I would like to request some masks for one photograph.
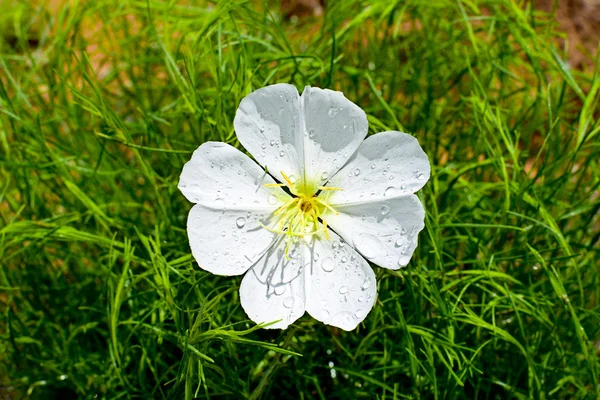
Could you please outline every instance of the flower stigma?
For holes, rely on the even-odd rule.
[[[328,210],[337,215],[338,213],[325,199],[321,198],[316,194],[307,194],[298,188],[284,172],[280,172],[286,183],[277,183],[265,184],[266,187],[280,187],[287,186],[290,192],[294,197],[283,204],[273,212],[274,222],[273,226],[267,226],[259,222],[262,227],[274,233],[281,235],[286,235],[286,249],[285,251],[286,259],[289,259],[289,250],[292,243],[307,236],[312,236],[322,231],[326,239],[329,239],[327,223],[322,216]],[[318,186],[319,191],[325,191],[342,190],[341,188],[322,186]],[[322,229],[318,222],[322,221]]]

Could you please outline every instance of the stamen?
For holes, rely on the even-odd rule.
[[[343,190],[342,188],[334,187],[322,186],[318,186],[319,191],[320,190],[329,191]]]
[[[294,192],[295,192],[295,186],[294,184],[286,174],[282,171],[280,171],[281,174],[284,179],[287,183],[289,188]]]
[[[324,201],[318,198],[316,198],[316,202],[317,202],[333,212],[336,216],[340,214],[330,205]]]
[[[326,240],[329,240],[329,236],[327,226],[327,221],[325,220],[323,220],[323,229],[325,236]]]
[[[321,217],[326,211],[330,211],[337,215],[338,213],[327,201],[327,199],[318,197],[312,194],[307,194],[298,191],[294,183],[283,171],[279,171],[286,183],[272,183],[264,184],[265,187],[278,187],[287,186],[294,197],[282,204],[272,212],[273,221],[272,226],[268,226],[259,221],[258,224],[262,227],[273,233],[280,235],[285,235],[286,244],[284,253],[287,260],[290,260],[289,254],[292,244],[301,240],[306,236],[311,236],[322,232],[327,240],[329,239],[328,223]],[[343,189],[335,187],[318,186],[318,189],[324,191],[334,191]]]

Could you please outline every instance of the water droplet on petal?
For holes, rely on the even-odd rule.
[[[396,247],[399,247],[404,244],[405,240],[403,237],[401,237],[397,239],[395,243]]]
[[[276,145],[276,141],[275,140],[271,140],[270,142],[270,146],[275,146]]]
[[[280,157],[284,157],[285,153],[282,149],[279,153]]]
[[[346,286],[342,286],[341,288],[340,286],[339,292],[340,294],[344,294],[348,293],[348,288]]]
[[[342,263],[346,263],[348,261],[347,257],[343,256],[341,259],[341,261]]]
[[[368,289],[370,285],[370,281],[369,279],[365,279],[365,280],[361,285],[361,290],[363,290],[363,291]]]
[[[272,205],[273,205],[277,204],[278,200],[277,196],[273,194],[271,194],[268,198],[268,203]]]
[[[392,197],[400,195],[401,192],[395,187],[393,186],[391,186],[387,188],[384,193],[384,197]]]
[[[319,257],[319,254],[315,252],[313,258],[313,259],[315,262],[318,261]]]
[[[326,180],[328,178],[328,174],[327,172],[323,172],[321,176],[322,181],[323,180]]]
[[[353,314],[349,312],[341,312],[334,315],[331,321],[332,325],[341,327],[349,329],[353,327],[355,325],[354,320]]]
[[[225,204],[224,200],[222,198],[218,198],[214,200],[214,206],[217,208],[224,208]]]
[[[371,169],[375,169],[376,168],[376,164],[371,164]]]
[[[246,223],[246,219],[243,217],[238,217],[236,221],[236,226],[241,229],[242,228],[244,227]]]
[[[366,257],[369,258],[376,256],[378,253],[379,249],[381,249],[382,245],[379,239],[375,236],[371,234],[365,233],[360,233],[353,239],[353,243],[355,248]]]
[[[324,271],[329,272],[333,271],[335,267],[335,263],[333,259],[330,257],[326,257],[328,258],[324,258],[321,263],[321,266]]]
[[[381,208],[381,215],[385,216],[386,215],[390,212],[390,207],[388,205],[384,204]]]
[[[309,138],[312,138],[310,139],[314,138],[315,134],[315,129],[311,128],[309,131]]]
[[[261,146],[262,149],[266,149],[266,145],[264,142]]]
[[[358,169],[355,169],[354,174],[356,176],[358,176],[360,173],[360,169],[356,168]]]
[[[284,307],[288,308],[292,308],[294,304],[294,298],[290,296],[291,297],[286,297],[283,301],[283,303]]]
[[[286,289],[287,288],[283,285],[279,285],[274,287],[274,293],[278,296],[279,296],[285,293]]]
[[[221,234],[221,236],[224,236],[222,237],[226,236],[226,232],[224,231],[222,231]]]

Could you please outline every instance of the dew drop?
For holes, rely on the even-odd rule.
[[[236,226],[241,229],[242,228],[244,227],[246,223],[246,219],[243,217],[238,217],[236,221]]]
[[[272,194],[268,197],[268,202],[269,204],[274,205],[278,202],[278,199],[276,195]]]
[[[360,169],[356,168],[358,169],[355,169],[354,174],[356,176],[358,176],[360,173]]]
[[[214,251],[213,254],[213,258],[214,258],[216,259],[219,255],[220,254],[216,251]]]
[[[284,307],[288,308],[292,308],[294,304],[294,298],[290,296],[291,297],[286,297],[283,301],[283,303]]]
[[[328,174],[327,172],[323,172],[321,176],[322,181],[323,180],[326,180],[328,178]]]
[[[318,261],[319,257],[319,254],[315,252],[313,258],[313,259],[315,262]]]
[[[226,232],[224,231],[222,231],[221,234],[221,236],[224,236],[222,237],[226,236]]]
[[[315,134],[315,129],[311,128],[309,131],[309,138],[312,138],[310,139],[314,138]]]
[[[400,257],[398,260],[398,266],[402,268],[407,266],[408,264],[408,260],[404,257]]]
[[[330,257],[326,257],[328,258],[324,258],[321,263],[321,266],[324,271],[329,272],[333,271],[335,267],[335,263],[333,259]]]
[[[390,212],[390,207],[388,205],[384,204],[381,208],[381,215],[385,216],[386,215]]]
[[[261,147],[263,150],[266,149],[266,145],[264,142],[261,146]]]
[[[350,329],[355,325],[353,315],[349,312],[342,312],[335,314],[332,319],[332,325],[338,326],[343,328]]]
[[[369,258],[376,256],[378,252],[382,245],[379,239],[375,236],[371,234],[367,233],[361,233],[356,235],[353,239],[353,243],[356,249],[362,254],[366,257]]]
[[[279,285],[274,287],[274,293],[278,296],[279,296],[285,293],[286,289],[287,288],[283,285]]]
[[[422,173],[421,173],[417,175],[417,179],[421,180],[425,178],[425,175]]]
[[[270,142],[270,146],[275,146],[276,145],[276,141],[275,140],[271,140]]]
[[[396,247],[399,247],[404,244],[405,240],[405,239],[401,237],[397,239],[395,243]]]
[[[280,157],[284,157],[285,153],[282,149],[279,153]]]
[[[374,165],[373,163],[371,166],[371,169],[375,169],[376,167],[375,163]]]
[[[362,303],[364,301],[364,297],[363,296],[359,296],[357,300],[358,300],[359,303]]]
[[[214,206],[217,208],[224,208],[225,204],[224,200],[221,198],[216,198],[214,201]]]
[[[386,189],[384,193],[384,197],[392,197],[397,196],[401,193],[400,192],[396,187],[392,186],[391,186],[387,188]]]
[[[341,288],[340,286],[339,293],[342,294],[347,294],[348,292],[348,288],[346,286],[342,286]]]
[[[363,291],[368,289],[370,285],[370,281],[369,279],[365,279],[365,280],[361,285],[361,290],[363,290]]]
[[[348,260],[346,256],[344,256],[341,258],[341,262],[343,263],[346,263]]]

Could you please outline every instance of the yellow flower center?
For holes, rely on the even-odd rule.
[[[297,187],[283,171],[280,172],[286,183],[270,184],[266,184],[267,187],[278,187],[287,186],[289,190],[295,197],[286,202],[273,212],[273,226],[269,227],[261,223],[262,227],[272,232],[287,236],[286,241],[286,257],[288,257],[289,250],[291,243],[295,240],[316,234],[322,231],[327,239],[329,238],[327,223],[322,217],[326,210],[330,210],[337,215],[337,212],[326,200],[315,195],[305,195],[303,191],[299,191]],[[341,190],[340,188],[321,186],[317,188],[322,191]],[[322,228],[318,222],[322,221]]]

